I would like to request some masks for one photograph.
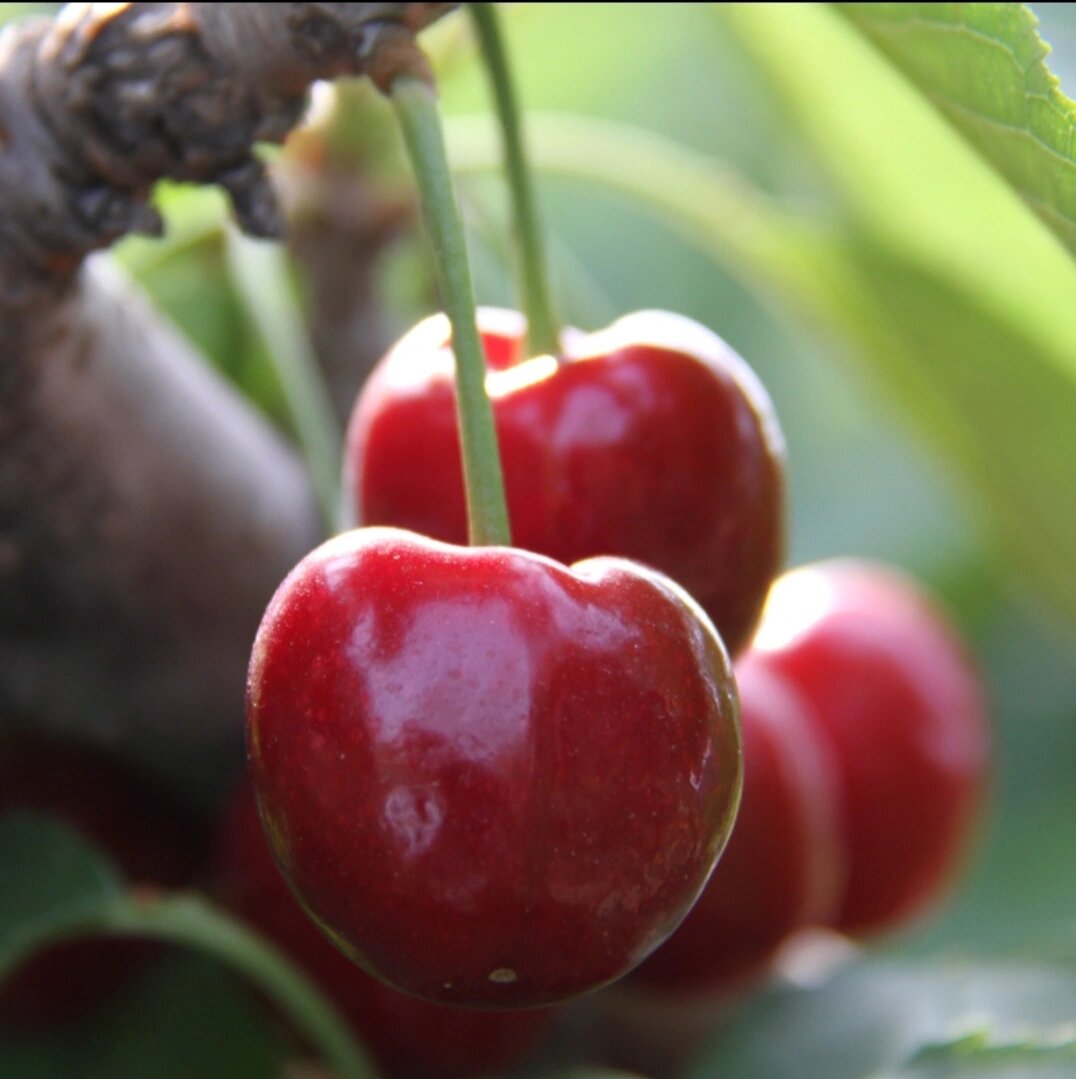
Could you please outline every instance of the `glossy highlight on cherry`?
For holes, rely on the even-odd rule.
[[[784,555],[783,441],[771,402],[752,370],[715,334],[684,316],[658,311],[636,312],[595,334],[565,331],[561,356],[524,357],[525,322],[516,312],[480,307],[477,317],[487,360],[487,388],[493,404],[514,544],[566,563],[607,553],[639,560],[672,577],[704,607],[732,655],[746,644]],[[382,360],[357,401],[348,430],[345,489],[360,524],[401,526],[452,543],[466,542],[467,525],[456,421],[450,327],[441,315],[420,323]]]
[[[651,570],[620,559],[597,558],[570,567],[512,548],[460,548],[394,529],[362,529],[334,538],[305,558],[280,587],[258,631],[248,679],[248,741],[253,779],[273,852],[306,909],[341,949],[386,983],[435,1002],[493,1008],[542,1006],[599,987],[640,963],[679,924],[704,885],[733,825],[742,779],[738,706],[730,662],[713,628],[684,590]]]

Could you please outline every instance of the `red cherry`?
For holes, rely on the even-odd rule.
[[[37,736],[19,735],[6,738],[0,748],[0,812],[17,809],[34,811],[57,818],[107,855],[132,884],[174,888],[188,884],[204,861],[206,850],[205,830],[188,809],[137,772],[99,751]],[[24,962],[0,986],[0,1022],[9,1027],[45,1024],[74,1020],[119,989],[158,949],[148,941],[102,937],[90,937],[45,948]]]
[[[479,323],[490,372],[487,382],[496,420],[514,543],[566,563],[606,553],[636,559],[665,572],[691,593],[710,616],[732,654],[746,643],[783,556],[783,443],[769,397],[749,367],[716,335],[682,316],[656,311],[638,312],[593,335],[567,332],[563,357],[522,357],[525,322],[513,312],[480,308]],[[453,543],[467,542],[466,518],[455,412],[450,328],[444,316],[435,316],[408,333],[378,366],[356,404],[348,432],[346,485],[361,523],[395,525]]]
[[[827,923],[834,916],[844,891],[846,869],[840,831],[835,767],[808,703],[791,686],[756,662],[750,650],[736,664],[743,728],[745,771],[743,798],[731,840],[702,895],[679,929],[632,976],[637,982],[665,990],[688,991],[734,986],[763,973],[784,941],[796,930]]]
[[[752,652],[757,661],[791,681],[810,703],[837,761],[850,870],[847,890],[834,927],[851,934],[863,934],[891,927],[922,911],[948,882],[973,828],[989,758],[988,722],[981,680],[955,630],[915,583],[890,568],[865,562],[835,561],[802,568],[779,579],[772,590]]]
[[[282,878],[264,836],[251,786],[244,783],[225,811],[218,840],[216,876],[219,894],[227,906],[289,953],[330,996],[383,1067],[394,1076],[413,1075],[428,1079],[461,1079],[509,1068],[525,1056],[551,1022],[553,1011],[542,1009],[506,1012],[473,1011],[431,1004],[391,989],[372,978],[330,944],[302,910]]]
[[[495,1008],[545,1005],[606,984],[637,964],[671,932],[701,891],[731,827],[741,781],[738,707],[728,658],[705,616],[683,591],[651,570],[619,559],[593,559],[569,568],[513,548],[460,548],[392,529],[363,529],[332,539],[302,561],[274,596],[255,641],[248,683],[248,739],[255,787],[273,852],[304,906],[342,949],[389,984],[433,1001]]]

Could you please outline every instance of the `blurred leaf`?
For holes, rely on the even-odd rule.
[[[756,1079],[874,1079],[903,1077],[995,1075],[986,1069],[991,1053],[979,1054],[982,1071],[973,1071],[972,1055],[964,1058],[965,1071],[931,1072],[922,1068],[940,1066],[947,1057],[938,1045],[972,1045],[963,1039],[974,1033],[979,1044],[1029,1043],[1062,1046],[1057,1034],[1076,1016],[1076,969],[1032,963],[941,962],[913,964],[869,962],[843,969],[819,988],[778,988],[758,998],[728,1026],[722,1028],[689,1070],[689,1079],[712,1079],[714,1075],[749,1076]],[[950,1053],[948,1065],[960,1058]],[[1029,1079],[1041,1073],[1028,1070]]]
[[[255,333],[250,329],[230,280],[225,260],[225,240],[230,214],[227,198],[220,189],[162,182],[154,189],[154,202],[167,224],[163,239],[127,236],[109,252],[150,294],[160,309],[173,319],[200,352],[277,425],[290,433],[290,416],[280,384]]]
[[[280,1024],[256,1003],[251,993],[216,963],[196,955],[175,955],[141,978],[88,1029],[64,1030],[0,1040],[0,1073],[7,1079],[112,1079],[123,1076],[182,1079],[196,1074],[201,1079],[259,1079],[280,1074],[285,1047]]]
[[[121,894],[121,882],[106,862],[73,831],[45,816],[19,811],[0,816],[0,863],[4,868],[4,885],[0,892],[0,979],[38,941],[95,916]]]
[[[1026,5],[1007,3],[844,3],[836,5],[953,123],[1011,183],[1068,246],[1076,253],[1076,105],[1060,91],[1058,80],[1044,61],[1050,50],[1037,33],[1037,20]]]
[[[262,339],[267,357],[285,394],[288,409],[318,496],[327,530],[335,532],[339,515],[340,477],[343,436],[311,342],[290,275],[287,254],[279,242],[249,239],[233,228],[227,232],[226,254],[230,278],[250,321]]]
[[[0,979],[27,954],[62,939],[87,933],[129,935],[191,946],[236,969],[273,1000],[343,1079],[375,1079],[376,1071],[332,1005],[291,960],[246,927],[196,895],[151,896],[125,891],[118,876],[94,850],[68,829],[38,815],[18,812],[0,816],[0,864],[5,867],[5,887],[0,892]],[[39,1046],[27,1049],[27,1070],[47,1066],[53,1055]]]
[[[142,978],[120,1007],[113,1009],[106,1023],[92,1033],[84,1060],[93,1060],[101,1079],[118,1076],[151,1076],[155,1079],[183,1079],[196,1075],[201,1079],[229,1079],[241,1076],[260,1077],[278,1074],[285,1047],[279,1024],[273,1022],[245,986],[205,956],[178,955],[147,978]]]
[[[113,248],[113,254],[130,273],[138,277],[183,254],[189,249],[205,242],[220,238],[229,221],[230,208],[224,192],[219,187],[204,187],[160,181],[154,189],[154,205],[167,224],[165,234],[160,238],[130,234]]]
[[[1031,1036],[1016,1041],[996,1042],[985,1032],[977,1032],[945,1042],[928,1045],[917,1051],[906,1064],[892,1075],[892,1079],[1023,1079],[1070,1079],[1076,1072],[1076,1037],[1070,1024],[1065,1033],[1044,1039]]]
[[[716,31],[730,30],[816,161],[820,163],[843,212],[841,224],[883,239],[891,249],[905,252],[989,299],[999,312],[1026,324],[1053,360],[1076,372],[1070,317],[1076,292],[1076,263],[1012,189],[892,65],[880,62],[877,50],[844,18],[825,5],[783,4],[780,19],[758,4],[711,5]]]
[[[846,211],[844,251],[819,269],[831,294],[826,318],[856,345],[854,354],[890,392],[896,387],[906,415],[928,439],[948,452],[986,505],[1018,567],[1037,581],[1045,597],[1076,622],[1076,411],[1076,337],[1072,332],[1072,313],[1076,308],[1076,264],[1003,183],[896,71],[877,62],[877,54],[847,21],[821,5],[786,5],[779,20],[749,4],[722,5],[720,13],[755,63],[826,170]]]
[[[1076,621],[1076,407],[1076,380],[1038,353],[1024,327],[999,317],[982,296],[877,244],[854,240],[841,246],[828,271],[834,304],[829,316],[873,359],[873,373],[926,437],[933,441],[972,484],[972,492],[1002,530],[1004,542],[1026,571],[1035,575],[1048,598]]]

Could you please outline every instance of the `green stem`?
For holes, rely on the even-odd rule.
[[[125,894],[62,921],[50,920],[37,932],[24,935],[15,949],[9,947],[0,966],[0,977],[29,953],[59,940],[103,932],[118,935],[142,936],[194,947],[217,958],[244,974],[254,985],[272,999],[321,1054],[340,1079],[378,1079],[378,1071],[354,1041],[347,1026],[325,998],[292,962],[256,935],[197,896],[185,895],[147,899]]]
[[[502,474],[491,404],[485,390],[485,360],[476,324],[474,299],[464,234],[450,174],[436,99],[432,88],[415,76],[404,74],[393,80],[390,93],[417,179],[426,224],[445,310],[451,323],[456,366],[457,403],[468,512],[470,542],[475,545],[509,545],[511,540]]]
[[[335,532],[339,526],[340,476],[343,437],[289,278],[286,256],[280,244],[247,238],[234,229],[228,229],[226,250],[232,278],[249,318],[262,339],[266,353],[280,383],[329,533]]]
[[[502,137],[505,169],[511,194],[519,253],[525,313],[528,321],[528,355],[545,354],[556,356],[560,355],[560,334],[548,283],[548,266],[531,178],[532,174],[527,162],[518,107],[511,78],[506,51],[493,3],[477,2],[469,5],[480,43],[484,61],[491,84]]]

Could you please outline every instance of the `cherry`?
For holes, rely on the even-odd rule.
[[[227,906],[289,953],[329,995],[382,1066],[393,1076],[413,1075],[431,1079],[460,1079],[513,1067],[534,1045],[555,1014],[545,1009],[505,1012],[476,1011],[431,1004],[389,988],[367,974],[332,946],[306,915],[282,878],[263,833],[251,786],[243,782],[224,812],[218,837],[216,882],[219,895]]]
[[[282,584],[267,610],[254,645],[248,683],[248,743],[256,792],[273,852],[302,904],[342,950],[390,985],[436,1002],[496,1008],[546,1005],[608,983],[636,965],[673,930],[700,892],[731,828],[742,782],[738,709],[730,664],[715,631],[688,595],[656,572],[620,559],[598,558],[567,568],[539,555],[502,547],[455,547],[395,529],[362,529],[334,538],[306,557]]]
[[[142,775],[104,752],[35,735],[12,735],[0,742],[0,812],[16,809],[32,810],[57,818],[107,855],[133,884],[173,887],[187,885],[204,862],[207,847],[205,829],[189,810]],[[44,948],[18,967],[0,986],[0,1020],[8,1027],[47,1025],[77,1019],[121,987],[158,949],[146,940],[89,937]]]
[[[703,605],[732,654],[746,643],[783,556],[783,442],[770,401],[750,368],[717,336],[683,316],[656,311],[634,313],[595,335],[566,332],[564,356],[523,359],[523,316],[503,310],[478,309],[500,448],[514,543],[567,564],[592,555],[613,554],[640,560],[671,576]],[[401,526],[454,544],[467,541],[466,518],[455,412],[450,327],[442,315],[425,320],[402,339],[375,370],[355,405],[348,432],[346,488],[361,523]]]
[[[951,876],[974,823],[988,765],[989,733],[981,681],[959,636],[943,614],[910,579],[890,568],[869,562],[831,561],[805,567],[780,578],[772,589],[752,651],[753,661],[789,680],[809,701],[837,763],[850,878],[833,927],[856,936],[889,928],[916,915],[935,899]]]
[[[672,937],[632,974],[633,981],[666,991],[689,991],[736,987],[765,972],[781,945],[795,930],[827,923],[835,914],[843,895],[846,870],[840,832],[835,767],[810,706],[791,686],[757,662],[750,651],[735,664],[743,727],[745,774],[741,806],[729,845],[698,902]]]

